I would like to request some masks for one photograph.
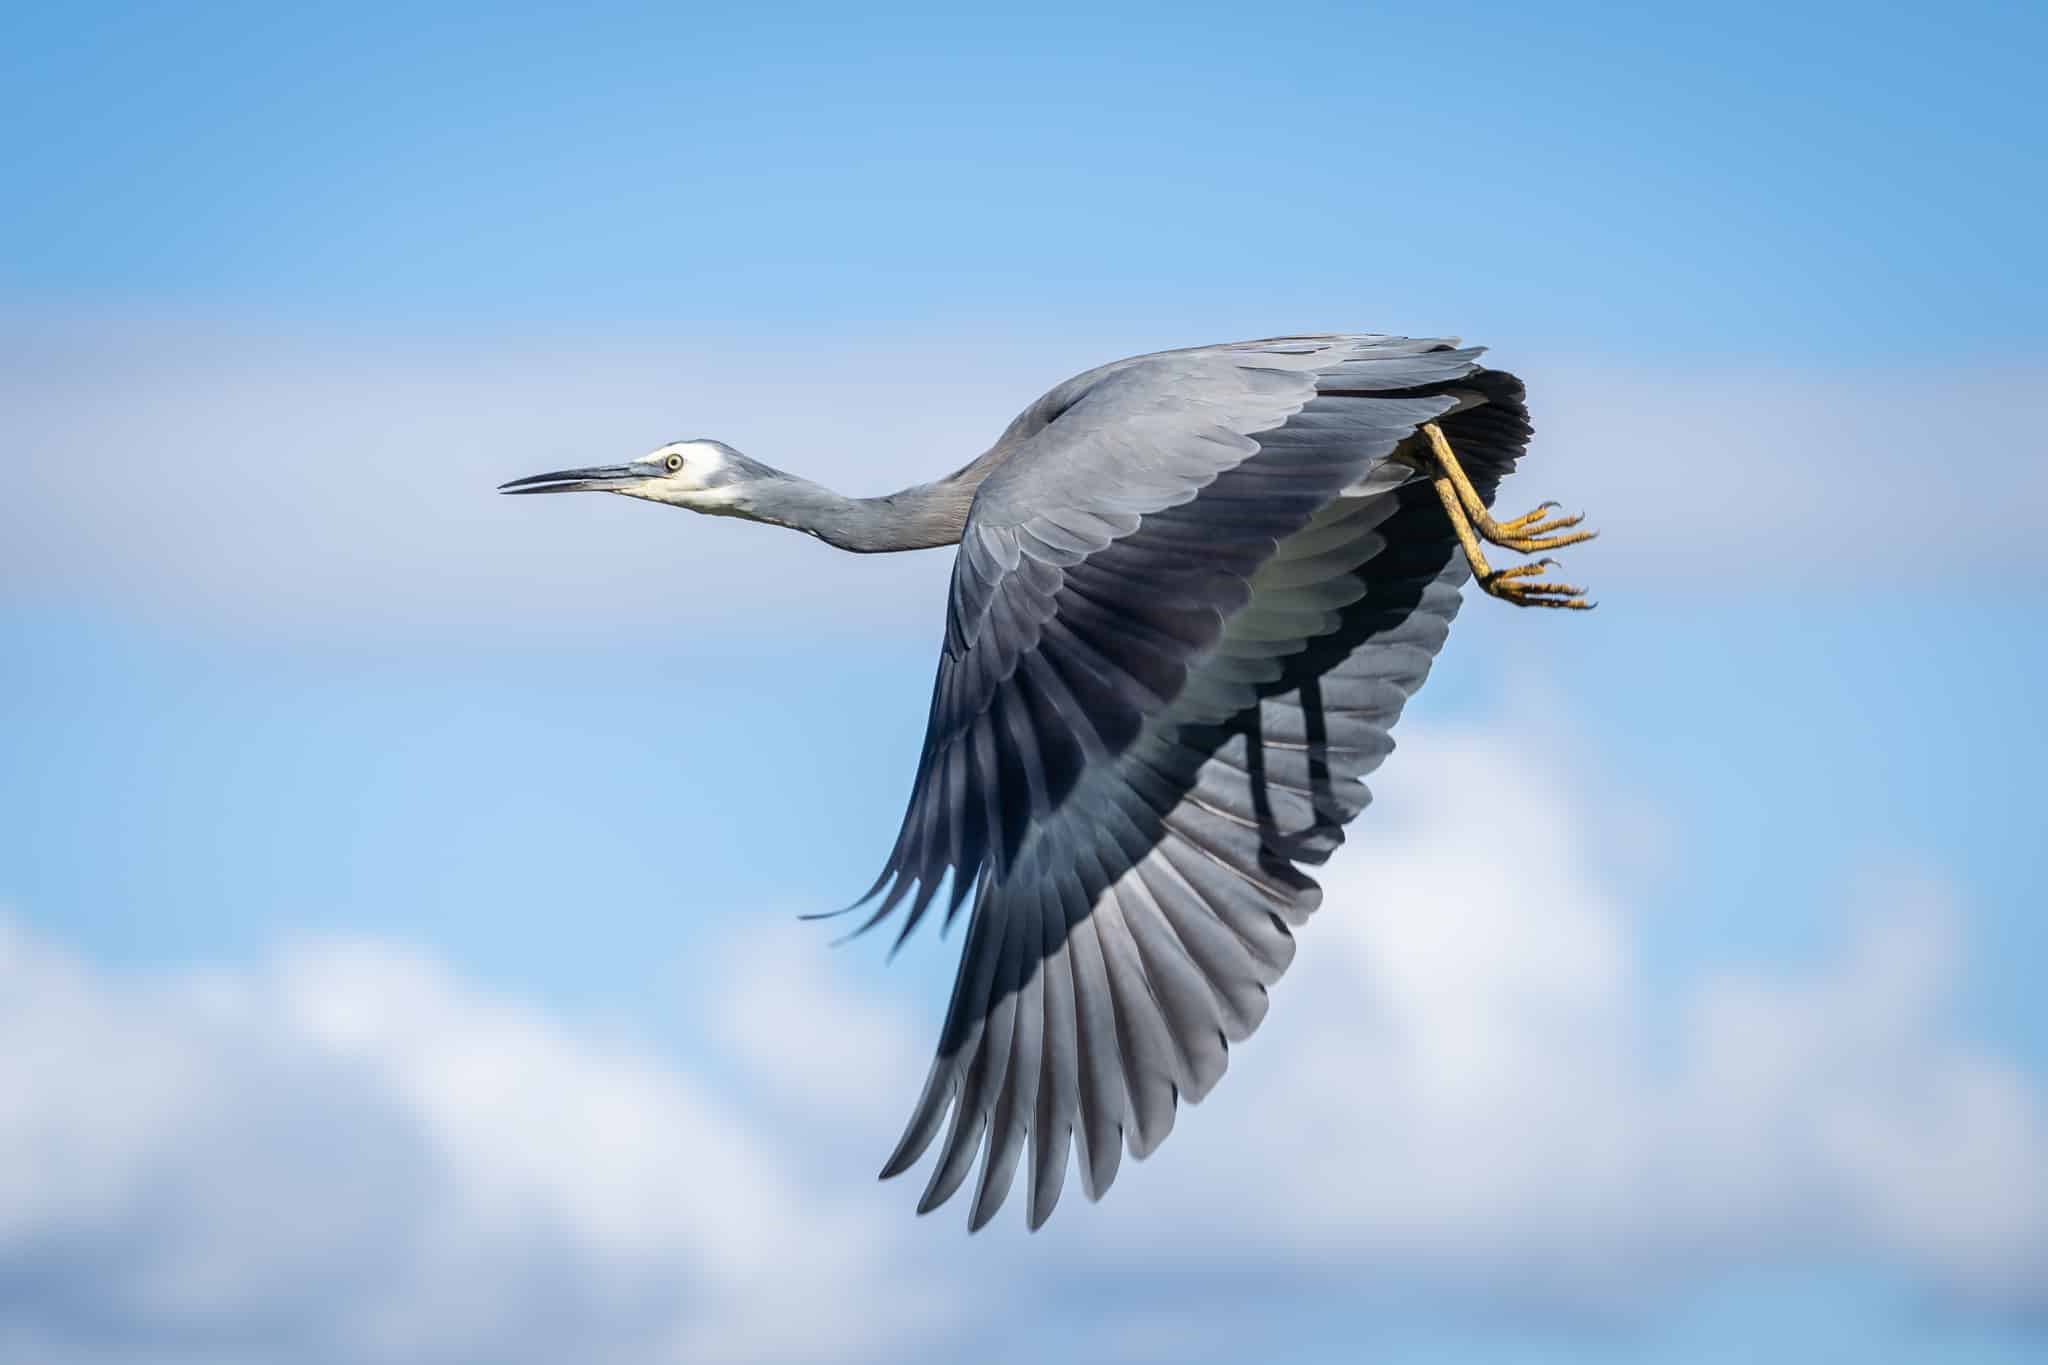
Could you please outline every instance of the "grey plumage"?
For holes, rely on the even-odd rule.
[[[662,448],[640,465],[539,476],[507,491],[593,487],[796,527],[850,549],[883,550],[958,542],[944,643],[911,796],[862,929],[899,916],[898,943],[944,898],[943,919],[970,915],[958,974],[929,1078],[883,1175],[901,1174],[938,1143],[920,1212],[950,1199],[981,1160],[968,1221],[983,1226],[1024,1170],[1029,1225],[1039,1227],[1057,1203],[1071,1156],[1086,1196],[1099,1199],[1116,1178],[1124,1148],[1142,1159],[1171,1132],[1179,1099],[1201,1100],[1225,1071],[1229,1046],[1255,1031],[1321,892],[1303,869],[1325,862],[1370,797],[1362,781],[1392,749],[1391,729],[1443,642],[1469,568],[1413,443],[1421,423],[1438,422],[1485,500],[1523,451],[1529,432],[1520,382],[1446,341],[1319,335],[1198,348],[1124,360],[1067,380],[1026,409],[988,452],[948,477],[884,499],[846,499],[725,450],[689,473],[695,442]]]

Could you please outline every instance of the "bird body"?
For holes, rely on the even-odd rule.
[[[969,1226],[992,1218],[1024,1166],[1031,1227],[1053,1212],[1071,1155],[1091,1200],[1110,1188],[1125,1147],[1142,1159],[1169,1134],[1180,1096],[1199,1101],[1224,1073],[1229,1044],[1251,1035],[1321,893],[1304,869],[1326,861],[1370,796],[1361,780],[1392,750],[1391,729],[1440,648],[1475,565],[1487,590],[1525,605],[1580,606],[1575,587],[1527,581],[1538,565],[1491,571],[1475,542],[1544,549],[1591,534],[1551,535],[1577,519],[1493,521],[1485,508],[1530,436],[1520,381],[1448,341],[1332,334],[1271,339],[1133,357],[1075,376],[1028,406],[987,452],[947,477],[882,498],[846,498],[707,441],[674,443],[631,465],[542,475],[505,486],[517,493],[595,488],[793,527],[862,553],[958,544],[927,731],[903,825],[874,887],[864,930],[900,914],[899,944],[944,896],[946,921],[968,908],[968,931],[935,1062],[885,1176],[899,1174],[940,1143],[920,1212],[949,1199],[981,1157]]]

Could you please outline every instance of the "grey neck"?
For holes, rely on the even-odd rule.
[[[851,498],[796,476],[780,475],[772,479],[746,485],[740,491],[733,510],[747,517],[805,532],[841,549],[858,553],[876,553],[934,548],[959,542],[978,479],[970,482],[957,477],[916,486],[878,498]]]

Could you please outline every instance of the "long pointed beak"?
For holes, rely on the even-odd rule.
[[[628,465],[618,465],[556,471],[522,478],[499,485],[498,492],[512,494],[560,493],[578,491],[612,491],[642,482],[647,476],[647,471]]]

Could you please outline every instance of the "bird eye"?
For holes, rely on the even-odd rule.
[[[679,471],[684,463],[683,457],[678,454],[671,453],[665,460],[667,469],[671,472]]]

